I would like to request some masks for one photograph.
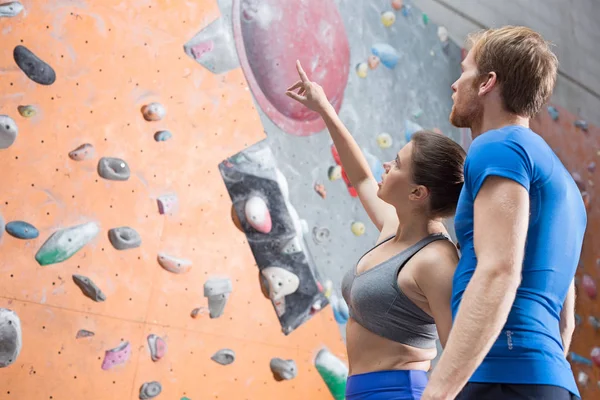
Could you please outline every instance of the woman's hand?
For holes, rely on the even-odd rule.
[[[327,110],[331,106],[323,89],[320,85],[309,80],[299,61],[296,62],[296,67],[299,74],[300,80],[286,90],[286,95],[299,102],[308,108],[320,114]],[[298,88],[298,92],[293,92]]]

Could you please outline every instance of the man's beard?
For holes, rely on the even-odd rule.
[[[453,106],[449,119],[452,125],[458,128],[471,128],[481,120],[483,112],[481,105],[479,104],[476,96],[471,96],[468,100],[463,102],[463,110],[460,110],[456,103]]]

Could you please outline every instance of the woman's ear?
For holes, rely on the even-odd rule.
[[[409,196],[409,199],[415,201],[421,201],[425,199],[429,196],[429,191],[425,186],[419,185],[413,188]]]

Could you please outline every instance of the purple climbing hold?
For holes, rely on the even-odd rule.
[[[572,175],[572,177],[578,187],[580,191],[585,191],[586,189],[586,184],[581,175],[577,172],[573,172]]]
[[[76,335],[76,339],[91,337],[95,335],[95,333],[94,332],[82,329],[78,331]]]
[[[104,370],[108,370],[114,367],[114,366],[126,363],[129,359],[131,355],[131,346],[129,342],[124,342],[116,348],[105,351],[105,356],[101,368]]]
[[[588,164],[587,168],[590,173],[594,173],[596,168],[596,163],[592,161]]]
[[[157,201],[159,213],[163,215],[168,213],[172,213],[176,211],[178,204],[178,200],[177,196],[173,194],[165,195],[158,196]]]
[[[95,157],[95,151],[94,146],[88,143],[85,143],[68,153],[69,158],[75,161],[81,161],[89,159]]]
[[[13,55],[14,59],[19,68],[33,81],[41,85],[52,85],[56,79],[56,74],[52,67],[39,58],[25,46],[19,45],[14,48]]]
[[[150,334],[147,338],[148,344],[150,349],[151,355],[152,360],[156,362],[157,361],[164,357],[165,353],[166,355],[167,347],[166,342],[160,337],[154,334]]]
[[[168,271],[177,274],[182,274],[188,272],[192,266],[192,262],[190,260],[179,258],[174,257],[165,253],[159,253],[157,258],[159,265]]]
[[[586,121],[582,120],[577,120],[574,122],[574,126],[586,132],[588,131],[588,124]]]

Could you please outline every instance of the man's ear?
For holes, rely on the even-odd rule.
[[[486,77],[482,81],[479,86],[479,95],[482,96],[489,93],[496,87],[497,83],[497,77],[496,73],[492,71],[488,73]]]

